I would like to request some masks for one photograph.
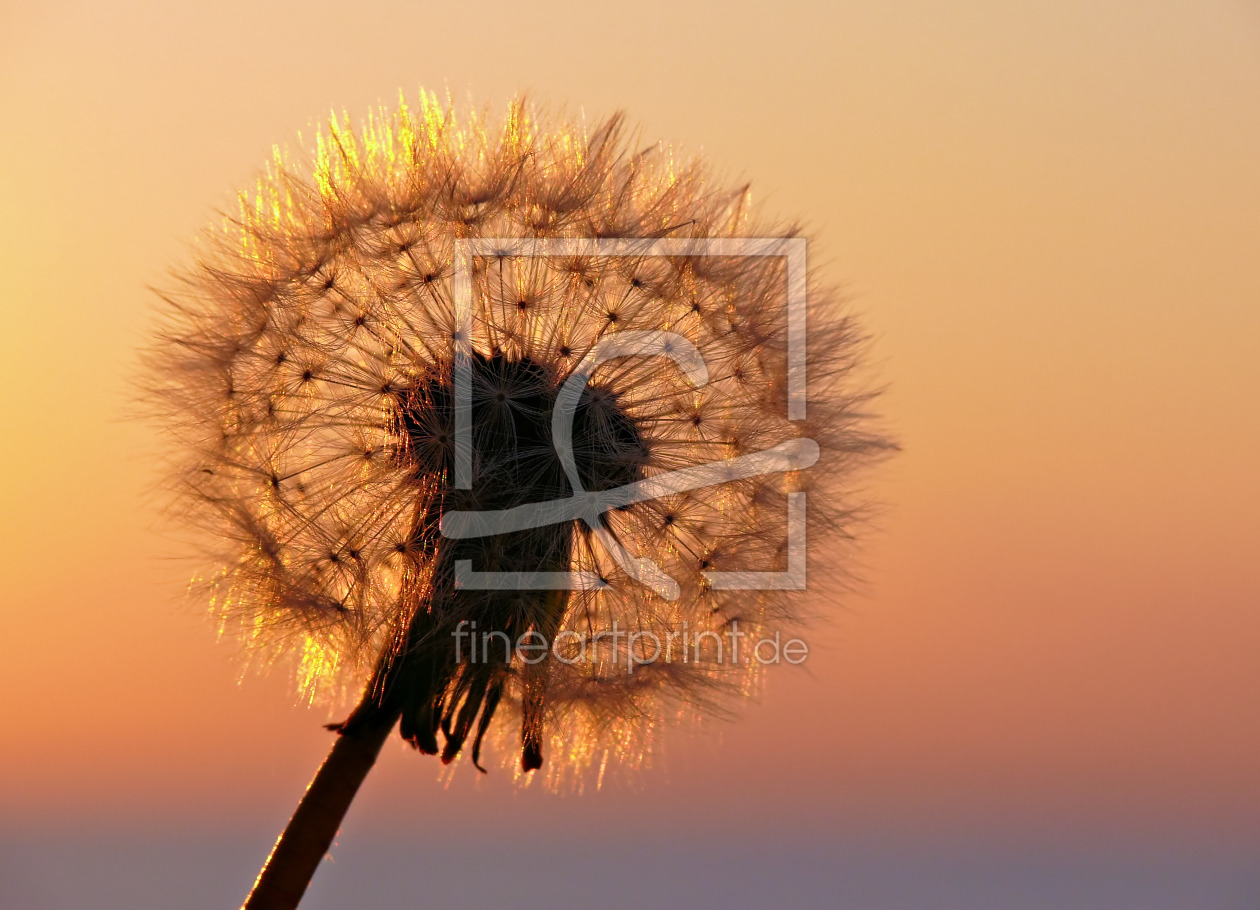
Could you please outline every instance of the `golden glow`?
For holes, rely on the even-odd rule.
[[[421,82],[506,100],[516,90],[594,118],[621,109],[645,125],[643,146],[664,135],[706,152],[738,184],[751,177],[759,205],[806,220],[812,260],[850,296],[872,334],[886,413],[907,449],[868,491],[884,504],[844,613],[812,636],[808,673],[773,672],[765,706],[723,730],[723,747],[679,741],[670,779],[708,813],[737,790],[837,819],[855,801],[912,812],[955,800],[977,813],[1033,805],[1054,813],[1123,805],[1118,824],[1167,810],[1215,820],[1254,816],[1260,803],[1255,557],[1259,497],[1256,326],[1260,61],[1254,5],[1234,3],[1005,4],[816,5],[671,7],[670,23],[590,4],[550,18],[524,7],[397,4],[363,17],[300,15],[278,4],[166,5],[159,18],[127,0],[107,8],[17,5],[0,32],[1,92],[12,128],[2,145],[3,372],[5,629],[0,642],[6,701],[5,818],[46,818],[49,812],[248,811],[280,785],[258,754],[288,755],[289,788],[302,786],[330,715],[293,710],[289,687],[253,677],[238,690],[228,652],[178,594],[190,572],[151,509],[156,473],[149,430],[126,422],[125,376],[169,269],[208,244],[184,242],[208,217],[247,220],[228,187],[245,188],[272,143],[304,130],[293,159],[315,143],[308,122],[326,109],[364,111],[405,84],[411,113],[393,124],[396,155],[430,154],[429,129],[413,87]],[[400,788],[429,773],[389,752],[386,772]],[[490,798],[458,805],[476,823],[498,818],[502,805]],[[668,789],[652,781],[635,798],[655,812]],[[593,822],[613,823],[612,811],[590,807]],[[434,793],[408,794],[427,811]]]

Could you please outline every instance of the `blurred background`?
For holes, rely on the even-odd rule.
[[[479,779],[467,765],[440,782],[437,763],[388,744],[304,904],[313,908],[514,905],[523,907],[1238,908],[1260,905],[1260,248],[1260,7],[1252,0],[1026,0],[617,4],[223,3],[69,2],[0,4],[0,461],[0,906],[15,908],[235,908],[329,745],[325,711],[297,705],[287,677],[240,679],[232,648],[182,596],[188,578],[157,518],[152,431],[125,418],[136,349],[147,337],[156,286],[191,255],[193,237],[271,155],[335,108],[355,118],[425,87],[483,104],[523,92],[594,119],[624,108],[648,138],[673,140],[746,179],[770,215],[806,218],[813,263],[847,290],[873,336],[872,381],[889,384],[880,409],[905,451],[866,479],[884,509],[865,536],[856,570],[865,582],[813,636],[805,668],[779,670],[740,722],[674,732],[650,770],[580,796],[514,789],[504,774]]]

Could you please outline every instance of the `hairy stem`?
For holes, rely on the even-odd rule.
[[[320,863],[327,852],[355,795],[374,763],[397,718],[395,714],[387,723],[378,723],[341,733],[308,787],[294,814],[274,847],[241,910],[292,910],[297,907]]]

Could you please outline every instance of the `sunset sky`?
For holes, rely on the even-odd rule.
[[[225,906],[240,898],[329,743],[327,710],[297,705],[287,677],[240,679],[233,649],[183,594],[189,576],[162,522],[158,434],[132,418],[136,351],[148,339],[156,287],[191,258],[194,235],[254,177],[276,143],[293,145],[332,109],[355,118],[425,88],[499,106],[517,92],[595,118],[624,109],[646,137],[673,140],[742,179],[773,218],[803,220],[820,277],[843,286],[872,337],[869,382],[887,388],[877,408],[904,450],[864,479],[880,510],[862,536],[857,589],[835,605],[802,670],[779,670],[740,721],[675,732],[651,770],[583,797],[557,796],[463,769],[445,787],[436,762],[391,743],[352,811],[340,842],[427,844],[433,856],[505,831],[577,848],[601,830],[628,843],[773,843],[856,841],[1089,843],[1245,855],[1260,845],[1260,7],[1250,0],[809,3],[457,4],[8,3],[0,7],[0,399],[5,425],[0,497],[0,837],[56,846],[59,837],[219,838],[223,867],[190,865]],[[43,908],[70,904],[0,863],[0,890]],[[362,848],[336,866],[348,882],[370,862]]]

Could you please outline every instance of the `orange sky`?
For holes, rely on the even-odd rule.
[[[281,143],[334,107],[355,115],[422,85],[498,101],[518,90],[598,116],[624,107],[649,136],[677,140],[749,179],[772,214],[805,217],[824,275],[847,286],[873,335],[884,413],[906,450],[871,479],[887,509],[863,548],[865,587],[816,635],[807,673],[781,673],[741,724],[672,741],[665,766],[646,776],[635,806],[723,814],[753,803],[789,823],[825,824],[841,814],[987,814],[1254,826],[1260,819],[1260,406],[1260,14],[1249,2],[904,2],[865,4],[548,4],[546,13],[506,4],[351,7],[314,1],[263,10],[242,2],[182,9],[141,1],[0,10],[0,396],[6,423],[0,521],[0,813],[31,819],[153,812],[196,822],[286,811],[327,747],[323,713],[296,708],[283,680],[236,681],[230,651],[179,597],[184,573],[155,529],[149,431],[124,419],[126,374],[145,335],[153,285],[183,260],[194,233]],[[501,813],[502,781],[438,788],[433,761],[389,752],[363,798],[384,819],[405,803],[476,819]],[[583,804],[526,794],[538,811],[616,813],[631,798],[617,786]]]

